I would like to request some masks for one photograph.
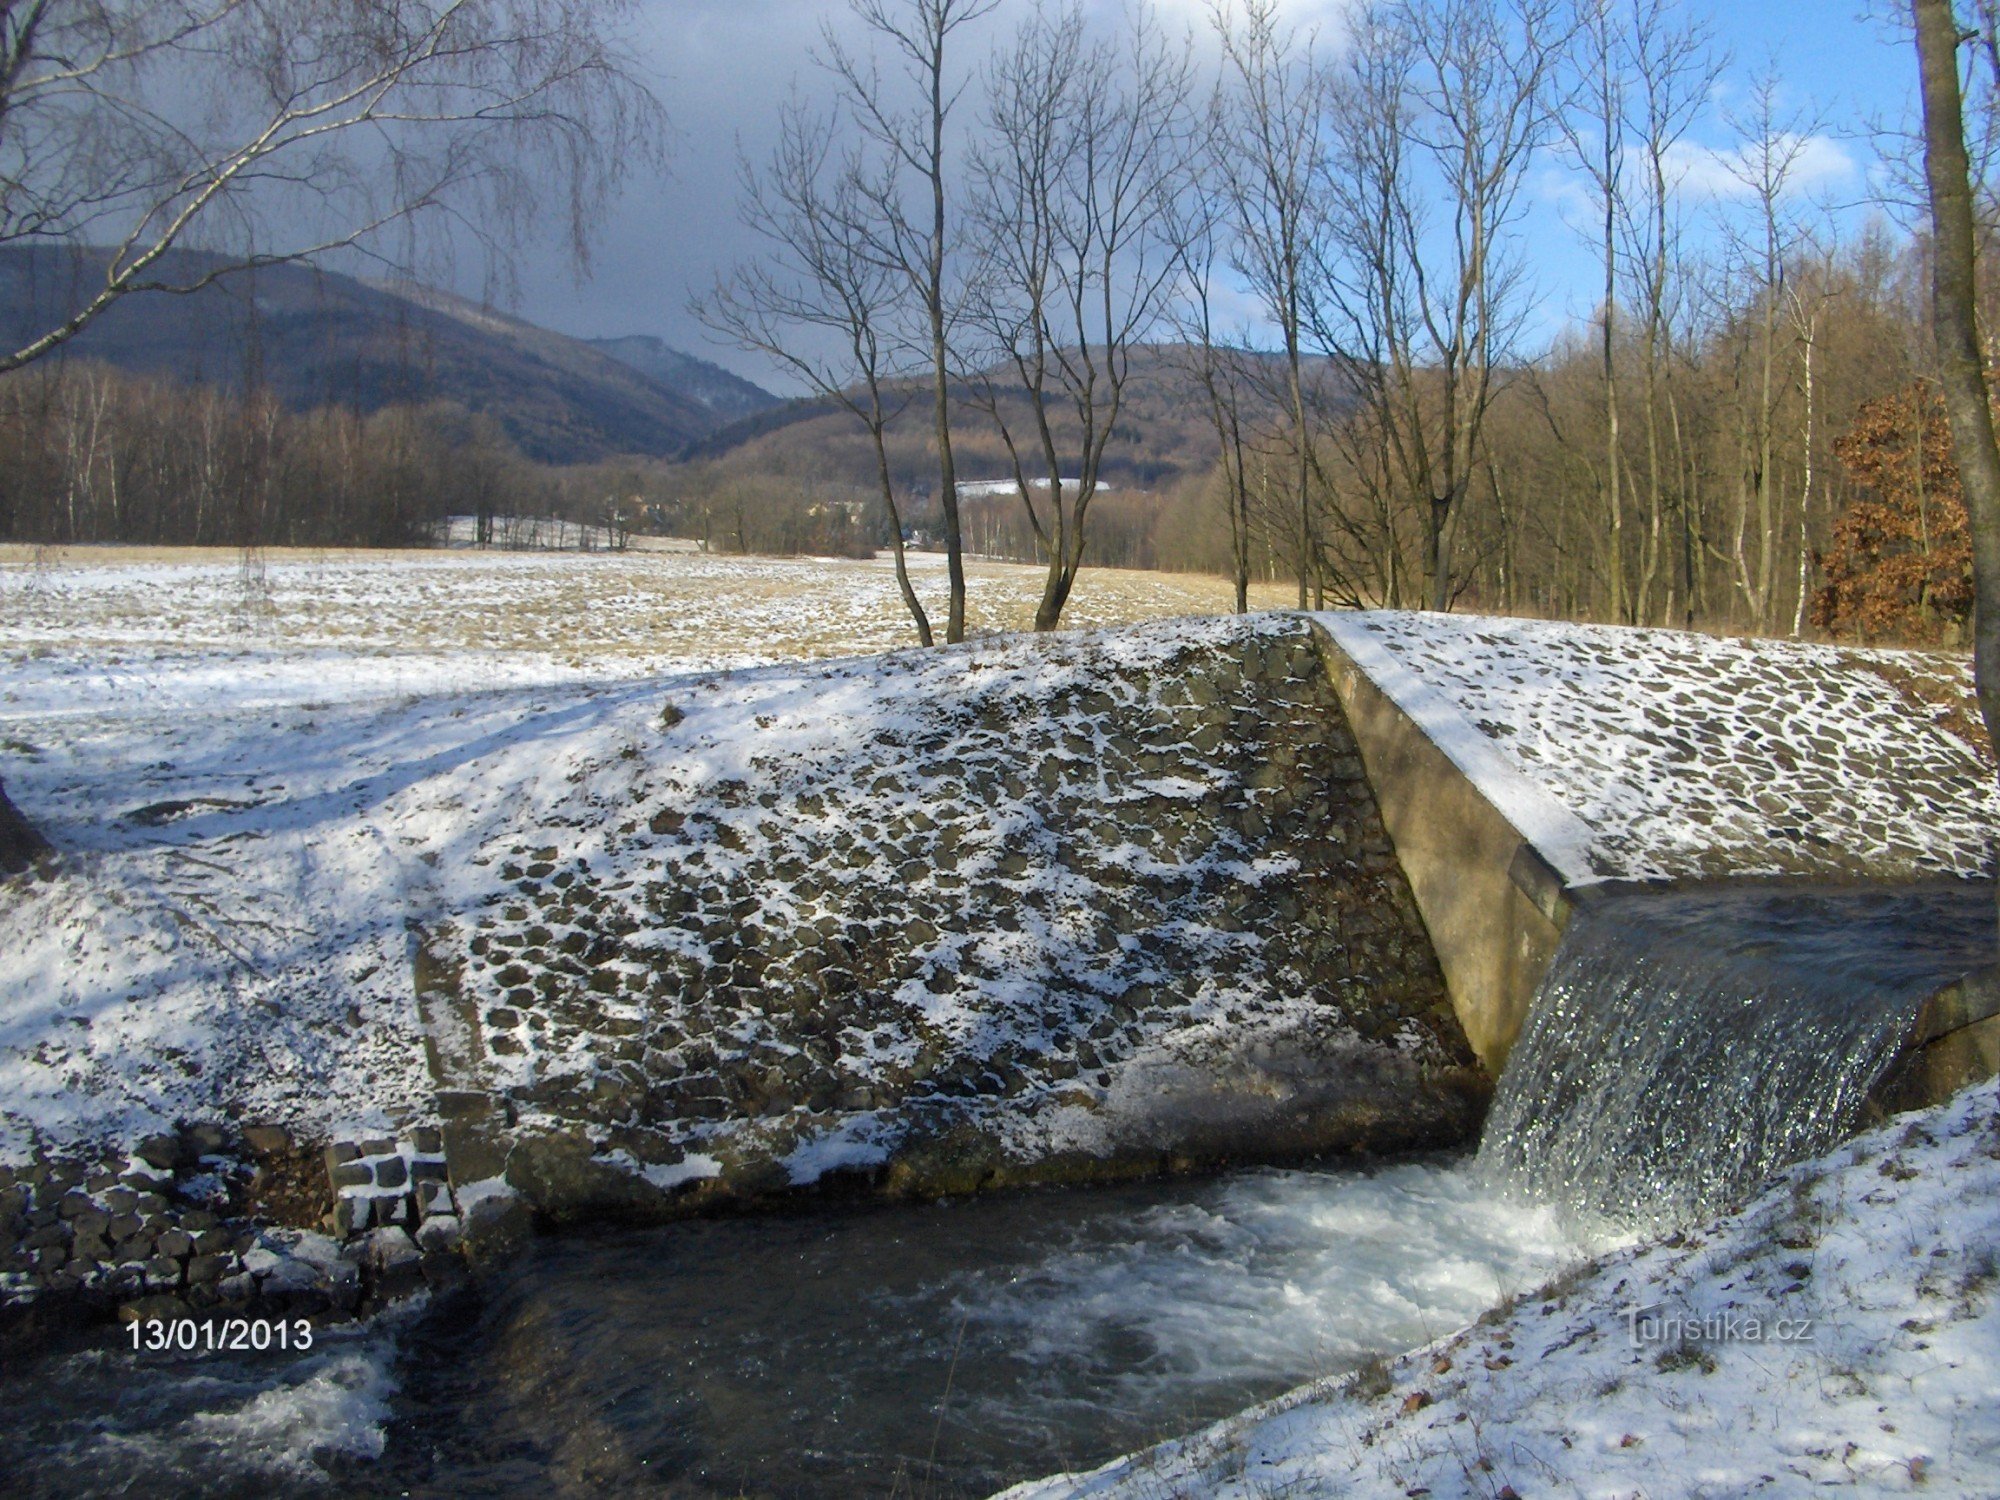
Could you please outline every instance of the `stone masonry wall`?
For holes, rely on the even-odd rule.
[[[1016,1181],[1097,1177],[1338,1150],[1397,1150],[1466,1140],[1476,1130],[1490,1084],[1465,1044],[1328,679],[1304,621],[1218,621],[899,657],[871,666],[717,678],[667,705],[649,740],[626,748],[622,796],[607,798],[602,768],[560,817],[481,852],[507,884],[502,896],[428,932],[417,967],[456,1184],[501,1173],[547,1214],[668,1216],[720,1197],[752,1197],[837,1177],[889,1192],[936,1193]],[[706,726],[741,722],[749,699],[761,739],[750,748],[723,743]],[[604,836],[584,855],[578,828]]]

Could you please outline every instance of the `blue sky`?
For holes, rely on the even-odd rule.
[[[750,248],[734,219],[737,150],[761,154],[770,140],[770,122],[796,80],[815,87],[808,52],[823,20],[839,20],[846,7],[798,0],[647,0],[640,13],[634,48],[674,116],[678,136],[671,180],[635,179],[597,237],[593,280],[576,285],[562,246],[533,247],[522,264],[519,312],[532,320],[584,336],[648,332],[768,383],[773,373],[749,357],[711,345],[687,311],[687,299]],[[1741,0],[1688,7],[1708,20],[1732,62],[1689,142],[1687,199],[1693,235],[1713,245],[1733,207],[1726,154],[1741,143],[1729,115],[1744,106],[1753,79],[1767,68],[1778,83],[1779,114],[1819,115],[1825,127],[1805,144],[1797,212],[1812,219],[1823,200],[1849,230],[1865,217],[1879,172],[1869,124],[1903,120],[1914,96],[1915,66],[1911,49],[1891,23],[1901,9],[1889,0],[1832,0]],[[1529,335],[1543,340],[1594,310],[1596,272],[1588,242],[1572,230],[1575,188],[1552,163],[1536,180],[1528,224],[1539,296]],[[1286,0],[1293,16],[1337,28],[1341,0]],[[1200,20],[1206,0],[1160,0],[1168,19]],[[995,37],[1007,26],[1004,16],[985,24]]]

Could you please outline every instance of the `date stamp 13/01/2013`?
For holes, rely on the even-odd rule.
[[[308,1318],[271,1319],[234,1317],[209,1320],[185,1319],[133,1321],[128,1328],[133,1353],[185,1354],[286,1351],[305,1351],[313,1348],[314,1330]]]

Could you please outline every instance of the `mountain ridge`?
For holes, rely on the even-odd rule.
[[[124,298],[72,340],[59,358],[93,360],[135,374],[230,386],[260,385],[293,410],[338,403],[369,412],[391,404],[449,401],[492,420],[525,456],[545,463],[572,464],[626,457],[674,459],[745,411],[780,400],[728,372],[658,341],[657,374],[600,347],[439,289],[414,283],[369,281],[311,265],[280,265],[231,275],[193,294],[140,293]],[[15,246],[0,248],[0,336],[18,342],[67,315],[100,280],[107,251]],[[161,270],[165,277],[190,280],[222,262],[202,251],[178,251]]]

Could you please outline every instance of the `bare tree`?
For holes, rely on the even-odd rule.
[[[1177,270],[1166,226],[1193,142],[1188,50],[1174,47],[1140,12],[1120,46],[1090,38],[1079,3],[1035,12],[990,70],[985,128],[974,159],[972,213],[984,251],[977,287],[978,321],[1026,402],[1032,433],[1017,433],[990,375],[978,381],[1008,453],[1029,524],[1048,568],[1034,623],[1038,632],[1056,629],[1084,558],[1089,508],[1099,486],[1103,455],[1118,425],[1135,349],[1161,327]],[[1046,475],[1047,505],[1038,504],[1031,466]],[[1057,430],[1074,424],[1074,447]]]
[[[1430,608],[1449,609],[1456,592],[1451,553],[1452,529],[1481,458],[1483,426],[1522,316],[1524,284],[1517,246],[1510,245],[1530,167],[1551,130],[1551,82],[1569,36],[1554,0],[1381,0],[1356,18],[1332,116],[1342,179],[1334,207],[1326,341],[1359,376],[1405,488],[1421,507],[1425,580]]]
[[[1229,524],[1231,568],[1237,614],[1247,613],[1251,560],[1251,528],[1247,428],[1254,377],[1246,365],[1246,337],[1227,342],[1218,328],[1214,293],[1226,259],[1226,229],[1211,182],[1215,136],[1208,136],[1184,192],[1177,195],[1162,225],[1178,276],[1178,294],[1169,305],[1177,339],[1171,355],[1195,382],[1215,433],[1225,509]]]
[[[1942,384],[1952,437],[1952,448],[1970,521],[1975,583],[1974,653],[1978,700],[1990,741],[2000,751],[2000,447],[1996,440],[1976,305],[1975,220],[1957,58],[1962,34],[1951,0],[1911,0],[1924,115],[1925,165],[1932,232],[1932,309]],[[1980,4],[1987,38],[1994,36],[1992,5]]]
[[[1775,620],[1778,559],[1783,549],[1776,464],[1777,408],[1783,396],[1778,335],[1784,319],[1785,288],[1790,259],[1805,233],[1791,202],[1808,145],[1822,122],[1803,112],[1780,115],[1776,76],[1767,73],[1753,84],[1748,112],[1733,122],[1746,140],[1730,169],[1750,195],[1755,220],[1747,230],[1732,237],[1740,272],[1755,290],[1755,322],[1748,374],[1755,387],[1754,398],[1742,406],[1743,455],[1739,470],[1736,521],[1728,559],[1756,627],[1769,630]],[[1745,545],[1754,510],[1755,553]]]
[[[1797,594],[1789,633],[1795,638],[1802,636],[1808,610],[1813,560],[1811,530],[1816,478],[1815,462],[1821,404],[1817,372],[1823,318],[1827,308],[1842,292],[1834,277],[1831,253],[1822,250],[1809,261],[1802,260],[1784,287],[1785,316],[1801,354],[1797,388],[1803,401],[1799,506],[1797,529]]]
[[[931,622],[909,576],[900,510],[887,454],[886,429],[910,399],[888,394],[896,321],[909,302],[909,280],[875,254],[876,234],[866,217],[880,189],[864,180],[864,164],[852,154],[835,157],[831,123],[794,104],[783,113],[778,144],[764,172],[746,169],[740,215],[767,246],[766,258],[740,267],[694,310],[708,327],[742,347],[771,356],[821,396],[857,417],[869,433],[881,496],[889,520],[898,587],[922,645],[934,644]]]
[[[1633,115],[1629,123],[1640,184],[1626,196],[1624,235],[1639,322],[1649,510],[1647,543],[1634,602],[1634,618],[1648,620],[1651,593],[1662,559],[1668,485],[1662,410],[1673,339],[1672,291],[1680,258],[1680,236],[1673,203],[1680,180],[1670,167],[1673,154],[1710,96],[1723,65],[1700,22],[1671,20],[1666,0],[1636,0],[1627,31]],[[1675,581],[1670,581],[1666,614],[1671,617],[1676,586],[1680,592],[1686,624],[1693,619],[1693,525],[1687,488],[1675,483],[1678,542]]]
[[[956,251],[953,188],[954,154],[947,128],[965,85],[952,68],[956,35],[992,12],[999,0],[849,0],[850,9],[899,61],[904,86],[916,102],[909,106],[897,99],[875,63],[856,56],[828,28],[823,34],[823,63],[839,83],[849,116],[882,156],[881,170],[856,179],[869,185],[866,206],[873,231],[872,256],[907,279],[921,307],[926,326],[948,578],[947,643],[964,639],[966,594],[960,514],[950,420],[954,302],[949,278]]]
[[[0,374],[57,350],[128,295],[194,291],[234,272],[351,247],[386,255],[394,229],[404,250],[431,219],[502,252],[551,184],[559,184],[579,253],[585,228],[624,169],[657,140],[658,107],[619,54],[615,28],[628,0],[34,0],[0,0],[0,245],[74,246],[80,283],[66,310],[0,350]],[[18,866],[23,839],[11,835],[0,869]],[[18,825],[19,814],[0,792],[0,820]],[[209,250],[201,260],[176,259],[175,250]]]
[[[615,27],[627,0],[348,0],[11,0],[0,8],[0,243],[107,243],[70,311],[0,354],[0,372],[21,366],[64,344],[127,294],[194,290],[232,272],[358,245],[385,254],[390,231],[437,219],[499,251],[525,221],[523,211],[559,182],[576,241],[624,169],[656,139],[658,107],[620,56]],[[169,255],[179,247],[221,252],[193,267]]]
[[[1569,151],[1588,179],[1593,196],[1603,270],[1603,287],[1599,329],[1605,427],[1603,482],[1610,527],[1606,558],[1612,618],[1620,621],[1630,617],[1624,526],[1617,350],[1617,322],[1619,291],[1619,223],[1624,205],[1627,49],[1632,38],[1623,9],[1606,0],[1580,0],[1577,28],[1578,54],[1581,76],[1574,107],[1556,112]]]
[[[1225,185],[1235,218],[1235,269],[1258,299],[1282,338],[1287,401],[1291,415],[1299,609],[1311,606],[1317,554],[1309,481],[1311,462],[1303,343],[1311,318],[1310,263],[1322,213],[1319,190],[1324,177],[1325,147],[1321,132],[1324,82],[1312,37],[1282,24],[1275,0],[1246,0],[1240,21],[1229,0],[1216,0],[1212,18],[1223,45],[1225,72],[1221,157]]]

